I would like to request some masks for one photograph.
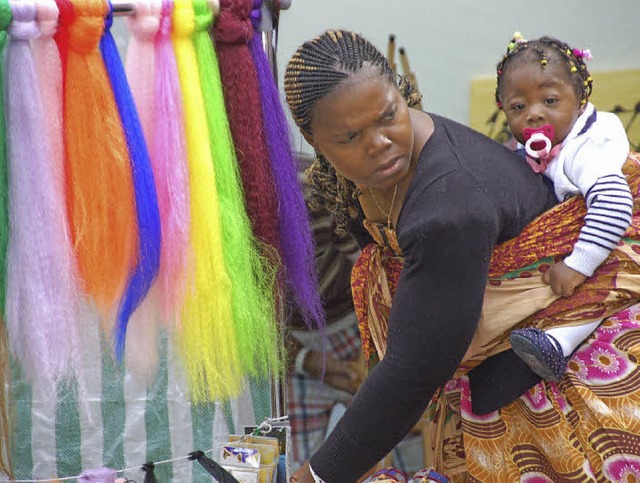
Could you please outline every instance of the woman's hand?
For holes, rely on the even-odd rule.
[[[577,287],[584,283],[588,277],[570,268],[562,261],[555,264],[543,274],[542,279],[543,282],[550,285],[554,293],[561,296],[568,297],[572,295]]]
[[[316,483],[311,473],[308,460],[297,472],[292,475],[290,479],[290,483]]]
[[[339,360],[330,354],[326,354],[325,369],[323,382],[336,389],[345,391],[354,394],[366,376],[366,372],[363,355],[354,360]],[[316,351],[310,351],[305,358],[303,366],[306,373],[316,380],[322,378],[323,362],[323,356],[322,352]]]
[[[310,470],[309,462],[307,461],[297,472],[292,475],[290,479],[290,483],[316,483]],[[378,465],[374,465],[365,475],[358,479],[358,483],[362,483],[379,469]]]

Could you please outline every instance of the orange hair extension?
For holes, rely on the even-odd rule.
[[[131,168],[123,130],[111,88],[98,46],[103,31],[108,5],[104,0],[63,0],[58,2],[61,17],[60,28],[65,29],[68,42],[59,43],[60,48],[69,47],[65,53],[61,52],[62,59],[66,57],[64,83],[64,115],[68,214],[72,238],[85,291],[94,298],[100,311],[105,319],[110,318],[122,294],[132,266],[137,244],[137,226]]]

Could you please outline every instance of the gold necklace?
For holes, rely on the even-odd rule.
[[[398,190],[398,184],[395,185],[393,196],[390,207],[388,212],[384,211],[378,202],[371,188],[369,188],[369,191],[375,204],[378,209],[383,215],[387,217],[387,227],[391,229],[391,217],[396,199]]]

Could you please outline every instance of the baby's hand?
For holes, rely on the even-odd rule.
[[[581,285],[588,277],[570,268],[562,261],[555,264],[543,274],[542,278],[543,282],[550,285],[554,293],[566,297],[571,296],[577,287]]]

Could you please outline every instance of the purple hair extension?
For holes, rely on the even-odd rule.
[[[278,90],[262,45],[260,35],[254,35],[249,42],[258,77],[265,131],[280,213],[279,219],[279,231],[287,236],[281,236],[281,251],[286,272],[286,279],[307,325],[311,327],[322,328],[325,324],[323,307],[319,296],[314,246],[309,217],[297,176],[297,165],[291,145],[289,127],[281,104]]]
[[[6,314],[11,344],[31,382],[37,381],[55,397],[55,384],[64,380],[79,368],[80,340],[74,265],[65,214],[61,180],[56,177],[61,173],[53,160],[30,42],[40,34],[35,19],[36,9],[34,1],[10,2],[13,14],[13,21],[9,28],[10,39],[6,61],[6,82],[4,86],[7,126],[10,230],[8,248]]]
[[[86,470],[79,476],[78,481],[81,483],[114,483],[117,473],[115,469],[114,469],[104,467],[96,469]]]

